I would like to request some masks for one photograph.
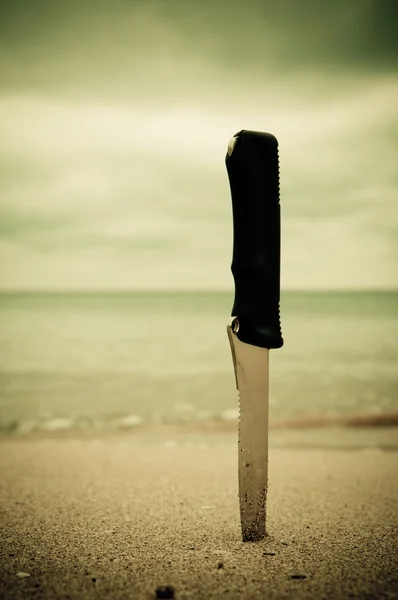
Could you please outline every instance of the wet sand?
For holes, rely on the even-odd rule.
[[[271,445],[269,457],[268,537],[260,543],[241,543],[237,491],[237,446],[234,434],[226,433],[200,438],[174,435],[172,440],[147,433],[138,437],[122,434],[100,438],[3,438],[0,442],[0,502],[1,506],[0,597],[7,599],[39,598],[44,599],[155,599],[158,586],[170,586],[169,595],[177,599],[336,598],[398,598],[397,534],[398,530],[398,452],[373,448],[282,448]]]

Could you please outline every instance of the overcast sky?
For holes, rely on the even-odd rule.
[[[398,287],[398,37],[396,33],[398,2],[383,0],[157,0],[67,0],[2,0],[0,11],[0,170],[0,288],[31,289],[231,288],[232,220],[230,193],[224,160],[228,139],[241,128],[272,132],[280,142],[282,225],[282,288]]]

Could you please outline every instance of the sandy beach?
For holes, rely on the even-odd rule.
[[[237,491],[236,435],[228,432],[205,437],[143,435],[115,435],[99,438],[4,437],[0,442],[1,564],[0,596],[5,599],[41,598],[56,599],[151,599],[162,595],[161,586],[172,586],[164,594],[177,599],[334,598],[398,598],[397,528],[398,524],[398,452],[374,448],[282,448],[271,445],[269,457],[268,536],[262,543],[241,543]]]

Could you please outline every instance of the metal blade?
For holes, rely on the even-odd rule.
[[[238,447],[238,468],[240,511],[242,535],[243,541],[258,541],[266,535],[266,504],[268,469],[268,445],[269,381],[269,350],[241,342],[236,335],[239,325],[236,318],[232,318],[231,323],[227,328],[235,371],[236,383],[239,394],[240,409]]]

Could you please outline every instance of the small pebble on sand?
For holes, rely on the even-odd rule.
[[[173,587],[174,586],[167,585],[169,586],[160,586],[155,589],[156,598],[165,599],[173,599],[174,597],[175,591]]]

